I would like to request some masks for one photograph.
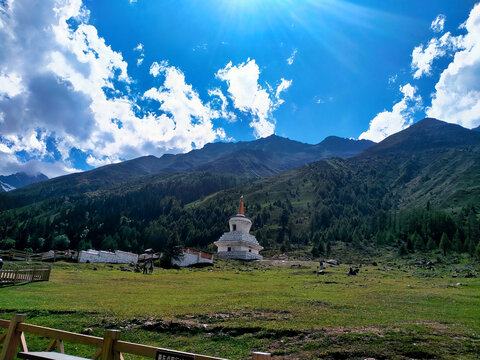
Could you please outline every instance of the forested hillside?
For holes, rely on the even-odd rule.
[[[464,145],[452,138],[450,125],[437,121],[432,131],[431,120],[397,134],[394,142],[388,138],[360,156],[348,159],[332,158],[316,162],[273,176],[250,182],[240,176],[203,171],[148,176],[105,189],[73,196],[60,196],[0,213],[1,246],[45,250],[53,247],[121,249],[139,251],[149,247],[162,251],[170,238],[178,238],[186,246],[206,248],[227,229],[228,218],[236,212],[239,196],[245,195],[246,213],[253,221],[252,230],[262,245],[269,250],[284,251],[294,248],[311,248],[314,255],[326,254],[333,245],[341,243],[358,250],[388,245],[397,247],[400,253],[438,248],[446,252],[454,251],[474,254],[480,251],[480,205],[480,141],[476,144],[475,136]],[[413,150],[407,148],[426,128],[435,139]],[[373,151],[378,145],[385,152]],[[460,132],[475,133],[460,127]]]

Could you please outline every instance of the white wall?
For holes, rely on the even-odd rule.
[[[171,264],[176,265],[182,267],[190,266],[196,264],[212,264],[213,262],[213,255],[210,259],[201,256],[201,252],[199,251],[198,253],[194,254],[186,252],[185,253],[184,251],[182,256],[180,256],[178,260],[173,259]]]
[[[136,264],[138,261],[138,255],[133,253],[118,250],[114,252],[90,250],[84,251],[79,251],[78,263],[86,263],[87,261],[91,263],[106,263],[127,264],[132,263]]]

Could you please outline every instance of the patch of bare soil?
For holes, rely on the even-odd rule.
[[[371,358],[378,360],[395,358],[400,360],[415,359],[449,359],[438,355],[443,353],[448,354],[462,349],[470,356],[479,346],[472,344],[472,339],[459,338],[455,340],[455,334],[450,334],[452,330],[447,323],[433,322],[417,322],[403,325],[421,325],[433,329],[426,338],[420,333],[398,327],[386,326],[342,327],[298,330],[294,329],[269,329],[259,326],[232,326],[226,323],[229,319],[247,317],[261,320],[270,319],[278,321],[279,316],[287,319],[293,315],[287,311],[281,312],[266,310],[260,311],[177,316],[178,320],[168,321],[156,317],[125,320],[113,320],[113,322],[105,322],[95,326],[119,328],[126,330],[144,330],[163,333],[188,335],[198,334],[206,339],[219,336],[227,336],[232,338],[249,337],[257,339],[265,339],[265,350],[271,353],[275,359],[328,359],[337,360],[344,359],[353,360]],[[454,342],[444,343],[445,336],[449,337]],[[473,346],[462,348],[466,340]]]
[[[316,261],[292,260],[268,259],[267,259],[263,259],[265,260],[258,260],[256,263],[267,266],[294,266],[305,267],[305,268],[318,266],[320,264]]]

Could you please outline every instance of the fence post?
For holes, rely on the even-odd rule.
[[[255,352],[254,351],[252,360],[266,360],[271,359],[271,355],[270,353],[260,352]]]
[[[114,360],[115,358],[114,349],[114,345],[116,341],[120,338],[120,331],[118,330],[106,330],[105,332],[102,349],[102,360]]]
[[[9,326],[7,330],[6,335],[3,346],[0,356],[0,360],[14,360],[16,355],[16,350],[21,338],[21,333],[17,331],[17,325],[25,320],[25,314],[15,314],[10,322]]]

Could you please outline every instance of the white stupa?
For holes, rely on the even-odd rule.
[[[217,247],[217,258],[222,259],[255,260],[264,258],[258,252],[264,249],[258,242],[255,237],[249,233],[252,223],[250,219],[244,215],[244,208],[243,195],[240,201],[239,213],[231,217],[229,221],[230,231],[223,234],[218,241],[214,243]]]

